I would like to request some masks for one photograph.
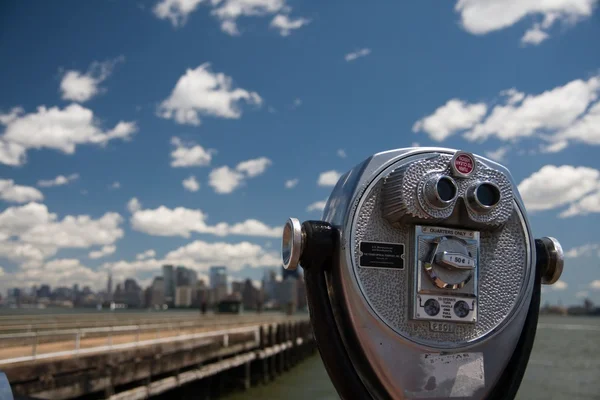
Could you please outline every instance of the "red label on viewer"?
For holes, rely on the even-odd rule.
[[[454,165],[457,171],[463,174],[467,175],[471,173],[473,171],[474,167],[474,160],[469,156],[464,154],[460,154],[454,161]]]

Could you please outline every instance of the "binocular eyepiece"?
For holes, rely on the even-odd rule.
[[[563,256],[560,244],[553,238],[533,239],[525,208],[512,177],[506,168],[490,160],[467,152],[441,148],[406,148],[375,154],[342,176],[327,201],[322,221],[288,220],[283,231],[282,255],[284,268],[294,270],[300,263],[304,269],[311,322],[324,364],[340,396],[345,399],[465,398],[513,398],[520,384],[533,342],[539,309],[540,285],[556,283],[562,273]]]

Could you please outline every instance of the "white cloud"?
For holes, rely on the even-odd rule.
[[[98,86],[111,74],[114,67],[118,62],[124,61],[124,57],[122,56],[113,60],[109,60],[104,62],[96,62],[92,63],[87,72],[83,73],[75,70],[66,71],[61,81],[60,88],[62,95],[62,99],[66,100],[70,100],[78,102],[85,102],[105,90]]]
[[[185,143],[177,137],[172,137],[171,144],[176,147],[171,153],[171,166],[176,167],[206,166],[210,164],[212,157],[212,155],[215,151],[211,149],[206,150],[201,146],[194,143]]]
[[[296,177],[295,179],[286,180],[285,183],[285,188],[290,189],[294,187],[298,184],[299,181]]]
[[[574,258],[590,256],[595,252],[600,249],[600,244],[586,244],[576,247],[575,247],[564,253],[565,258]],[[600,256],[600,252],[598,255]]]
[[[23,115],[23,110],[13,110],[12,114],[0,116],[0,120],[6,127],[3,134],[0,138],[0,162],[12,166],[21,165],[25,162],[27,150],[47,148],[57,150],[67,154],[74,154],[77,145],[89,144],[104,145],[109,141],[115,139],[127,140],[137,129],[136,122],[119,122],[112,130],[104,131],[99,127],[92,111],[77,104],[72,104],[62,109],[55,107],[47,108],[43,106],[38,107],[37,112]]]
[[[532,28],[526,31],[521,40],[521,44],[530,44],[537,45],[549,38],[549,34],[543,31],[540,27],[536,25]]]
[[[26,186],[20,185],[15,184],[13,180],[8,180],[0,179],[0,199],[8,202],[23,203],[34,201],[41,201],[44,197],[42,193],[37,189],[33,187]]]
[[[577,298],[587,298],[589,296],[589,292],[587,291],[580,291],[575,294],[576,299]]]
[[[265,157],[260,157],[260,158],[244,161],[239,163],[236,168],[237,171],[244,173],[249,177],[254,177],[264,173],[267,168],[272,164],[271,160]]]
[[[95,251],[91,251],[89,254],[89,258],[94,259],[105,257],[105,256],[113,254],[116,250],[116,246],[112,245],[105,245],[107,246],[103,246],[100,250]]]
[[[492,151],[486,151],[485,153],[487,157],[498,162],[503,162],[505,159],[506,155],[510,149],[510,147],[508,146],[502,146],[497,149]]]
[[[273,163],[267,157],[261,157],[259,158],[240,162],[234,170],[226,166],[219,167],[212,170],[209,175],[209,185],[214,188],[216,193],[225,194],[231,193],[243,184],[245,179],[255,177],[265,172],[268,167]]]
[[[584,18],[591,17],[596,0],[556,0],[552,1],[504,0],[458,0],[454,10],[461,14],[461,22],[465,30],[476,35],[481,35],[494,31],[507,28],[527,17],[536,16],[543,16],[543,22],[534,24],[534,29],[536,28],[544,33],[558,20],[573,24]]]
[[[136,259],[138,260],[142,260],[150,258],[154,258],[156,255],[156,254],[155,250],[151,249],[150,249],[136,255]]]
[[[75,283],[88,285],[94,290],[98,290],[105,287],[106,277],[102,272],[95,271],[88,267],[81,264],[80,260],[74,259],[55,259],[35,268],[23,268],[18,271],[7,275],[11,287],[20,287],[44,284],[48,284],[53,287],[60,286],[71,286]]]
[[[450,100],[447,104],[439,108],[431,115],[414,123],[413,131],[426,131],[434,140],[441,141],[460,131],[465,130],[464,137],[471,141],[482,141],[495,137],[501,140],[514,142],[523,138],[536,137],[547,143],[540,146],[542,152],[557,152],[566,148],[571,141],[597,145],[600,144],[600,102],[596,102],[600,93],[600,76],[594,76],[586,80],[577,79],[539,94],[525,94],[513,88],[500,92],[501,99],[500,104],[494,105],[486,116],[487,104],[468,105],[465,101],[457,99]]]
[[[297,29],[305,25],[311,21],[303,18],[291,18],[287,15],[291,12],[291,7],[287,6],[285,0],[211,0],[209,5],[213,7],[211,14],[220,21],[222,31],[230,35],[239,35],[240,33],[236,23],[239,17],[262,17],[277,14],[271,22],[271,27],[276,28],[280,30],[281,35],[285,36],[289,34],[291,30]],[[161,19],[167,19],[176,27],[185,25],[188,15],[195,11],[200,3],[204,2],[204,0],[160,0],[153,9],[155,15]]]
[[[344,149],[340,149],[337,151],[337,155],[341,158],[345,158],[347,157],[346,153]]]
[[[115,190],[120,188],[121,186],[120,182],[116,181],[112,183],[109,187],[111,189]]]
[[[242,100],[249,104],[262,105],[262,100],[258,93],[239,88],[233,89],[232,79],[224,74],[210,72],[210,63],[205,63],[194,69],[188,69],[184,75],[180,77],[169,97],[161,103],[158,109],[158,115],[163,118],[172,119],[181,124],[201,125],[200,115],[234,119],[240,118],[242,114],[239,104]]]
[[[570,125],[564,130],[556,135],[556,140],[567,140],[572,139],[583,143],[595,145],[600,144],[600,102],[597,102],[590,107],[585,115]],[[600,86],[600,84],[596,89],[596,95],[597,97]],[[598,82],[600,83],[600,78],[598,78]]]
[[[66,185],[73,181],[78,179],[80,175],[75,173],[68,176],[59,175],[56,177],[52,179],[46,180],[39,180],[37,183],[38,186],[43,187],[49,187]]]
[[[132,213],[133,213],[140,210],[142,206],[138,199],[134,197],[135,198],[131,198],[127,204],[127,209]]]
[[[345,60],[348,62],[356,60],[357,58],[364,57],[370,54],[371,50],[368,48],[364,48],[357,50],[354,52],[349,53],[345,55]]]
[[[209,175],[209,185],[214,188],[216,193],[225,194],[231,193],[241,185],[244,179],[244,175],[243,174],[231,169],[227,166],[223,166],[212,170]]]
[[[568,204],[573,204],[582,199],[590,192],[600,189],[600,171],[592,168],[584,167],[577,167],[565,165],[559,167],[552,165],[546,165],[521,182],[518,187],[526,206],[529,211],[546,210],[556,208]]]
[[[316,211],[323,211],[326,205],[326,201],[318,201],[311,204],[307,207],[307,211],[309,212]]]
[[[181,26],[185,24],[189,14],[196,10],[197,6],[205,0],[162,0],[157,3],[153,9],[154,14],[160,19],[167,19],[171,22],[173,26]]]
[[[600,289],[600,280],[595,280],[590,283],[590,288],[594,289],[597,290],[595,289]]]
[[[200,188],[200,184],[196,179],[194,175],[191,175],[191,176],[187,178],[182,181],[182,184],[185,189],[189,191],[194,192],[198,191]]]
[[[591,102],[597,99],[600,88],[600,77],[596,76],[585,81],[579,79],[537,95],[528,95],[519,103],[495,106],[487,118],[481,123],[477,125],[464,136],[470,140],[483,140],[495,136],[502,140],[513,140],[524,137],[529,137],[542,132],[551,132],[556,135],[554,140],[565,140],[563,131],[575,123],[579,117],[583,115]]]
[[[451,99],[443,106],[439,108],[431,115],[417,121],[412,128],[413,132],[417,132],[422,131],[428,134],[434,141],[442,141],[458,131],[468,129],[476,125],[485,115],[487,111],[487,107],[485,103],[469,104],[458,99]]]
[[[199,233],[210,234],[218,236],[237,235],[272,237],[278,237],[282,234],[280,228],[274,227],[270,227],[259,221],[253,219],[249,219],[243,222],[231,225],[224,222],[217,223],[216,225],[209,225],[206,223],[207,215],[202,211],[198,209],[189,209],[182,207],[171,209],[161,206],[155,209],[151,209],[139,210],[133,213],[130,221],[133,229],[150,235],[159,236],[179,236],[187,238],[194,232]]]
[[[594,193],[589,194],[570,206],[567,210],[560,214],[560,217],[564,218],[579,215],[586,215],[592,213],[600,213],[600,189]]]
[[[318,182],[317,182],[319,186],[335,186],[342,174],[334,170],[330,170],[322,173],[319,175]]]
[[[247,242],[231,243],[220,242],[208,243],[200,240],[196,240],[170,252],[163,259],[147,258],[128,261],[124,260],[102,264],[101,271],[106,272],[111,271],[115,280],[122,279],[126,277],[140,275],[154,272],[160,274],[161,265],[167,264],[184,265],[197,271],[202,279],[207,280],[206,274],[211,265],[226,265],[230,271],[238,271],[245,267],[276,267],[281,265],[281,260],[279,254],[273,251],[268,251],[258,245]]]
[[[560,280],[557,281],[550,287],[554,290],[560,291],[565,290],[568,286],[569,285],[565,282]]]
[[[57,215],[49,212],[45,205],[33,202],[22,206],[8,208],[0,213],[0,255],[16,261],[34,261],[39,262],[55,254],[61,248],[88,248],[94,246],[106,246],[114,244],[117,240],[123,237],[123,231],[120,227],[122,220],[120,214],[108,212],[96,220],[87,215],[72,216],[68,215],[59,220]]]
[[[271,27],[279,30],[281,36],[288,36],[292,30],[298,29],[310,23],[310,20],[302,17],[296,18],[291,18],[284,14],[277,14],[273,19],[270,24]]]
[[[303,101],[299,98],[297,98],[293,101],[291,109],[295,109],[299,107],[303,104]]]

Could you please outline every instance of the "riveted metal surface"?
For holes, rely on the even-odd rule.
[[[453,156],[443,154],[441,155],[434,155],[414,163],[398,165],[384,180],[384,188],[381,193],[383,200],[383,216],[392,221],[398,220],[406,215],[424,219],[443,219],[449,217],[453,210],[453,206],[444,209],[440,209],[430,206],[425,199],[423,188],[429,177],[442,173],[451,176],[450,162]],[[477,169],[467,179],[457,179],[458,191],[458,197],[464,197],[468,188],[480,181],[491,181],[500,187],[501,197],[499,204],[493,209],[486,213],[480,213],[468,206],[467,210],[469,218],[475,222],[493,225],[500,225],[506,222],[513,212],[513,194],[511,182],[503,173],[490,168],[479,162]]]
[[[413,225],[393,225],[384,218],[382,201],[389,201],[391,190],[387,196],[381,194],[385,181],[388,186],[391,179],[379,179],[393,171],[402,170],[401,174],[394,175],[394,186],[410,194],[416,194],[418,185],[430,171],[449,172],[450,155],[444,154],[412,161],[407,168],[402,160],[382,173],[359,201],[355,210],[351,236],[351,243],[353,251],[352,266],[360,288],[368,303],[378,317],[396,332],[410,340],[424,345],[437,346],[445,343],[455,348],[484,337],[510,317],[528,284],[530,258],[528,253],[530,246],[527,229],[519,208],[513,202],[511,182],[503,173],[489,168],[480,162],[475,173],[468,178],[457,180],[459,196],[463,196],[467,188],[479,180],[493,181],[502,189],[502,199],[498,207],[487,215],[481,215],[467,208],[470,219],[485,223],[505,223],[499,229],[481,230],[479,278],[479,318],[475,324],[457,324],[454,332],[435,332],[429,329],[429,322],[410,320],[410,297],[413,293],[412,288],[411,265],[403,270],[367,269],[358,267],[360,241],[404,243],[406,250],[405,259],[409,264],[413,258],[411,245]],[[425,202],[415,196],[402,196],[397,192],[398,203],[403,202],[403,208],[414,216],[422,216]],[[435,211],[427,209],[427,213]]]

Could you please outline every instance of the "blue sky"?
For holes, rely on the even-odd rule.
[[[165,260],[187,263],[202,272],[214,264],[230,264],[234,276],[261,279],[261,266],[278,266],[281,225],[289,215],[305,219],[320,217],[319,203],[328,197],[337,176],[375,152],[414,145],[459,148],[498,159],[508,167],[522,190],[536,236],[556,236],[569,254],[561,284],[545,289],[545,301],[574,303],[586,296],[600,304],[600,152],[600,54],[594,44],[600,36],[600,14],[595,0],[560,0],[549,6],[503,1],[414,2],[410,4],[268,0],[65,1],[59,2],[11,1],[0,4],[0,258],[2,288],[48,283],[104,286],[108,270],[119,280],[131,275],[147,283]]]

